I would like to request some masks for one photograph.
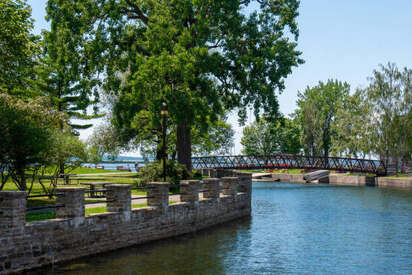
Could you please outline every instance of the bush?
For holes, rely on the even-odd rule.
[[[175,184],[179,184],[181,180],[190,179],[192,175],[191,174],[184,165],[183,165],[171,160],[167,160],[166,173],[166,179],[168,183]],[[138,175],[140,179],[143,184],[147,184],[149,182],[163,182],[163,167],[162,162],[158,161],[151,163],[147,167],[143,167],[139,170]]]

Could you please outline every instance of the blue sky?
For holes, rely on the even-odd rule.
[[[296,107],[297,92],[302,91],[308,86],[316,85],[320,81],[325,81],[330,78],[346,81],[351,85],[352,90],[365,87],[368,83],[367,79],[379,65],[394,61],[399,67],[412,67],[412,0],[406,0],[310,0],[301,0],[300,15],[298,19],[300,33],[298,47],[303,53],[304,64],[294,70],[286,81],[286,89],[279,97],[281,113],[291,114]],[[35,23],[35,32],[39,33],[42,29],[49,29],[49,24],[44,20],[46,0],[29,0],[28,3],[32,6]],[[241,151],[240,142],[242,128],[237,125],[235,116],[230,116],[229,120],[236,130],[235,143],[235,154]],[[91,129],[81,132],[81,138],[85,139],[91,133]]]

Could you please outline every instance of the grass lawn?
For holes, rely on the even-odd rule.
[[[109,170],[99,169],[83,167],[78,167],[70,172],[70,174],[84,174],[101,173],[113,173],[118,172],[120,171],[114,170]]]
[[[270,171],[273,173],[277,173],[292,174],[296,174],[296,175],[300,174],[304,174],[307,172],[303,172],[302,173],[303,169],[275,169]]]

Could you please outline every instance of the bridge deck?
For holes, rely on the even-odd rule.
[[[315,157],[295,155],[282,155],[260,156],[232,155],[234,156],[214,156],[194,157],[192,158],[193,168],[238,169],[313,169],[321,169],[341,171],[367,173],[383,175],[387,173],[384,161],[365,159],[344,158],[334,157]]]

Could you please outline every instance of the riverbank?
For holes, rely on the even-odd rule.
[[[408,189],[412,189],[412,177],[404,177],[406,176],[398,177],[391,176],[389,177],[376,177],[369,175],[338,174],[330,174],[330,175],[321,179],[317,182],[311,182],[314,183],[323,183],[336,185],[359,186],[372,186],[388,188]],[[263,177],[258,177],[253,180],[256,181],[265,182],[276,181],[286,183],[298,183],[303,184],[308,183],[304,179],[304,174],[273,173],[260,173]]]

